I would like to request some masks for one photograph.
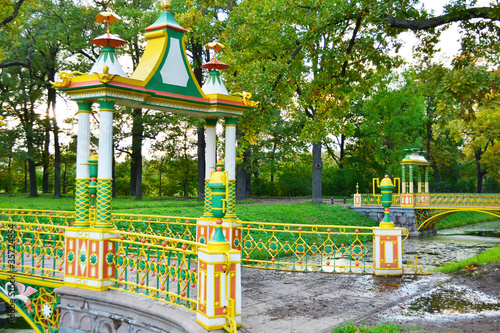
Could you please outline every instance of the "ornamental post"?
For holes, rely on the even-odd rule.
[[[207,186],[210,179],[210,173],[215,170],[216,160],[216,129],[217,119],[214,118],[210,119],[206,119],[206,139],[205,170],[205,192],[204,213],[204,217],[208,218],[212,217],[210,210],[211,204],[211,197],[210,190]]]
[[[212,238],[208,243],[207,247],[200,248],[198,252],[198,289],[197,322],[207,330],[215,330],[225,328],[231,328],[227,331],[235,331],[236,327],[241,326],[241,252],[237,250],[232,249],[228,241],[226,240],[222,231],[222,219],[217,219],[214,234]]]
[[[357,182],[356,187],[356,194],[354,194],[354,206],[357,207],[361,207],[361,194],[359,194],[359,186]]]
[[[113,260],[116,250],[112,240],[117,234],[111,233],[113,226],[111,222],[111,188],[112,178],[111,173],[112,151],[112,116],[114,101],[100,101],[100,114],[99,159],[95,153],[87,158],[87,163],[78,163],[79,167],[84,165],[87,178],[85,186],[86,200],[86,223],[81,225],[77,228],[70,228],[66,230],[65,244],[66,254],[64,280],[65,285],[77,288],[96,290],[105,290],[115,283],[110,279],[114,278],[115,270]]]
[[[380,223],[378,228],[374,228],[373,233],[373,241],[374,271],[375,275],[402,275],[402,228],[395,228],[393,223],[390,218],[390,211],[389,209],[392,203],[392,190],[394,189],[394,185],[388,175],[386,175],[379,185],[382,193],[382,205],[384,208],[384,218]]]

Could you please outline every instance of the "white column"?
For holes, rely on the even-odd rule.
[[[225,121],[225,170],[228,171],[228,175],[229,179],[236,179],[236,118],[226,118]]]
[[[205,157],[206,163],[205,174],[205,179],[210,179],[210,172],[215,171],[216,159],[216,127],[217,119],[206,119],[206,150]]]
[[[88,161],[90,157],[90,123],[91,103],[87,102],[79,102],[78,121],[77,147],[76,166],[76,179],[89,179],[89,170]]]
[[[112,146],[113,138],[113,120],[114,102],[106,101],[106,104],[101,101],[100,112],[100,132],[99,136],[98,169],[98,179],[112,179],[112,167],[113,145]],[[111,103],[111,105],[105,105]]]

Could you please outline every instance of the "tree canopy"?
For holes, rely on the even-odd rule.
[[[249,91],[260,104],[239,121],[239,174],[245,174],[245,184],[253,182],[261,195],[287,195],[298,191],[288,188],[286,179],[303,177],[287,168],[297,168],[308,181],[298,182],[311,189],[301,192],[320,202],[323,194],[347,193],[347,189],[326,184],[331,181],[360,182],[366,187],[372,177],[388,172],[397,174],[399,161],[407,148],[421,148],[431,162],[433,179],[431,189],[443,191],[485,191],[484,185],[500,181],[497,165],[499,158],[498,86],[500,5],[476,6],[476,0],[450,0],[444,5],[442,14],[435,15],[418,0],[264,0],[260,1],[174,0],[171,10],[179,23],[190,30],[185,43],[199,84],[205,79],[200,65],[211,58],[203,45],[215,37],[228,47],[218,58],[232,66],[223,72],[229,91]],[[1,175],[3,181],[14,180],[25,185],[2,187],[7,191],[23,191],[29,177],[32,196],[37,194],[37,173],[42,175],[43,191],[57,191],[61,163],[74,141],[59,142],[61,120],[55,117],[57,96],[48,83],[62,70],[86,70],[95,60],[100,50],[87,43],[103,31],[93,20],[99,11],[109,8],[123,17],[124,23],[112,29],[128,42],[120,52],[131,64],[132,71],[141,59],[144,46],[143,29],[155,20],[160,10],[159,2],[150,0],[124,0],[81,2],[66,0],[44,0],[35,4],[28,0],[0,2],[0,73],[1,115],[7,122],[7,128],[0,128],[7,143],[1,157],[8,167]],[[122,110],[125,116],[116,120],[116,161],[128,174],[129,194],[149,193],[191,195],[196,194],[193,166],[197,158],[194,139],[195,127],[198,134],[198,151],[203,151],[203,122],[176,119],[147,110]],[[455,23],[460,41],[460,52],[448,63],[439,63],[434,56],[441,31]],[[401,32],[412,31],[420,42],[415,48],[413,66],[399,55],[403,42]],[[177,177],[182,180],[176,193],[162,187],[175,184],[164,179],[166,170],[178,170]],[[142,153],[143,143],[153,147],[154,153]],[[457,162],[463,167],[451,171]],[[18,177],[3,178],[18,172]],[[309,169],[297,166],[309,163]]]

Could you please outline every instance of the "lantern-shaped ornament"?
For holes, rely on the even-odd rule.
[[[220,159],[216,165],[216,171],[211,172],[210,180],[206,187],[210,188],[212,202],[211,209],[212,215],[217,218],[222,218],[226,215],[226,210],[228,187],[228,172],[224,170],[224,165],[222,159]]]
[[[381,182],[379,186],[381,190],[382,195],[382,199],[381,201],[384,208],[384,219],[381,221],[380,226],[382,228],[394,228],[394,224],[390,218],[390,213],[389,209],[392,204],[392,193],[394,186],[391,180],[387,174]]]

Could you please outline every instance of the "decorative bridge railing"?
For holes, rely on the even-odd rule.
[[[436,193],[421,193],[419,194],[414,194],[414,206],[421,207],[421,206],[430,207],[475,207],[479,208],[492,207],[500,208],[500,194],[452,194],[446,193],[442,194]],[[381,195],[377,194],[361,194],[361,206],[381,206]],[[393,194],[392,199],[392,206],[401,206],[401,195]]]
[[[115,251],[106,255],[104,259],[107,265],[114,265],[114,276],[110,288],[147,297],[187,309],[194,312],[198,311],[198,275],[199,265],[198,250],[207,245],[195,241],[197,218],[188,218],[112,213],[116,237],[112,239]],[[256,222],[243,222],[237,228],[241,237],[237,249],[241,251],[242,265],[256,268],[301,271],[374,274],[374,227],[334,226]],[[0,210],[0,286],[5,290],[9,287],[8,276],[14,273],[16,280],[45,292],[45,298],[30,301],[37,307],[36,311],[19,298],[16,303],[44,332],[57,331],[59,314],[57,295],[53,292],[53,288],[64,285],[65,263],[75,260],[73,252],[65,250],[65,232],[72,226],[75,216],[73,212],[22,210]],[[402,267],[404,274],[422,274],[417,265],[416,255],[406,257],[407,264]],[[94,264],[98,259],[91,256],[79,261]],[[409,236],[407,230],[403,229],[402,242]],[[18,285],[15,293],[21,295],[25,291]]]
[[[306,271],[317,271],[351,273],[370,273],[372,266],[371,245],[373,238],[373,228],[366,227],[334,226],[317,225],[250,222],[244,222],[242,228],[242,258],[244,266],[272,269]]]
[[[243,266],[250,267],[280,270],[345,273],[373,274],[373,232],[375,228],[371,227],[337,226],[252,222],[244,222],[241,227],[242,235],[241,251]],[[416,255],[403,255],[407,263],[403,268],[404,274],[420,274],[423,272],[418,268]],[[408,231],[403,229],[403,242],[408,238]]]

